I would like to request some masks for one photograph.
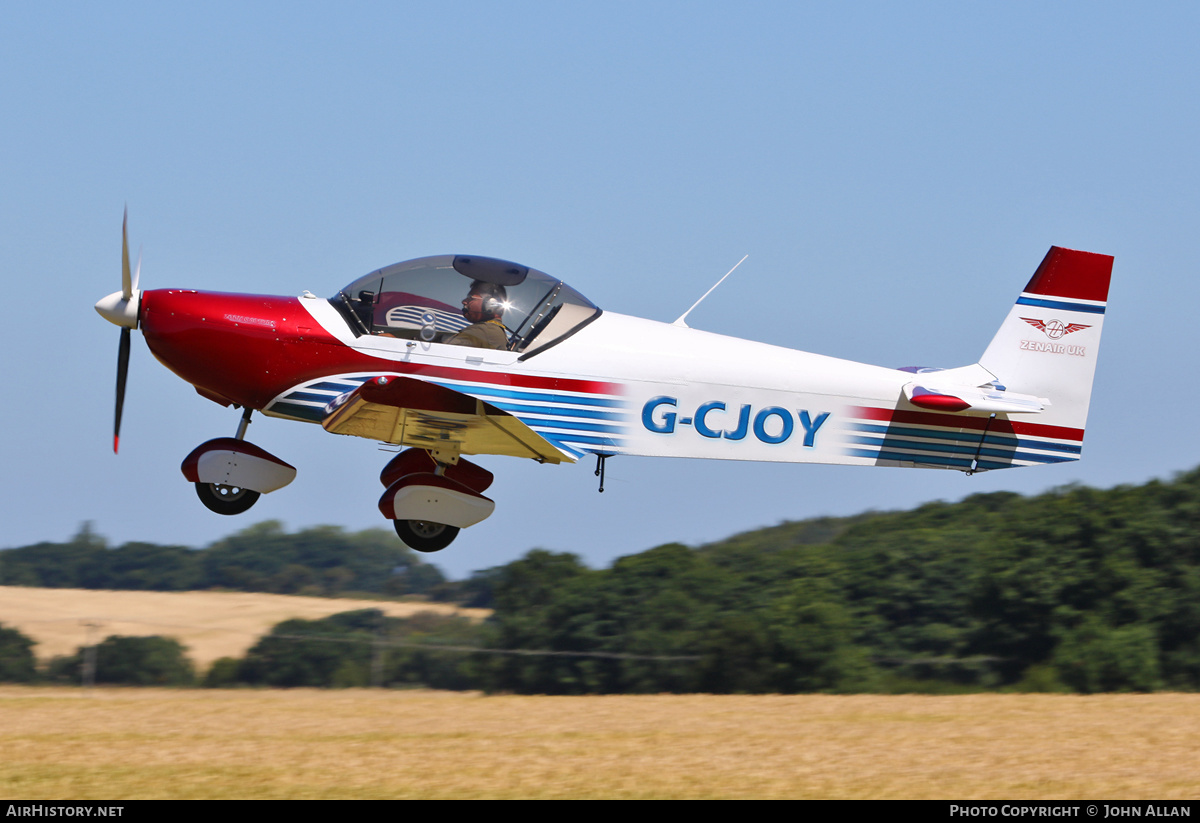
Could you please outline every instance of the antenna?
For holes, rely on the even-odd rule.
[[[741,264],[749,256],[746,254],[715,284],[710,289],[676,320],[671,325],[689,328],[685,322],[685,318]]]

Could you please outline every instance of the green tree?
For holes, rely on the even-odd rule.
[[[195,678],[193,666],[186,656],[184,647],[172,638],[157,636],[139,637],[109,636],[96,646],[96,683],[102,683],[153,686],[183,686],[192,685]],[[81,658],[85,652],[82,648],[76,655]]]
[[[16,629],[5,627],[0,623],[0,682],[31,682],[37,678],[35,657],[32,650],[35,642]]]
[[[333,526],[313,527],[288,534],[279,521],[264,521],[218,541],[200,553],[208,585],[235,589],[298,592],[311,586],[319,586],[324,593],[332,595],[347,591],[381,592],[389,588],[407,593],[422,593],[445,581],[441,573],[399,542],[389,530],[373,529],[350,533]],[[393,582],[396,577],[404,577],[404,583]]]
[[[782,692],[849,691],[869,688],[873,679],[872,668],[865,652],[853,644],[853,627],[850,613],[838,599],[838,593],[830,586],[819,581],[796,582],[788,595],[777,600],[770,611],[768,631],[774,645],[774,687]]]
[[[730,614],[710,628],[699,646],[704,656],[698,672],[700,690],[709,693],[760,693],[769,692],[775,689],[773,643],[764,620],[757,615]]]
[[[335,684],[335,674],[344,683],[352,671],[369,671],[373,644],[384,627],[384,614],[376,608],[337,614],[320,620],[293,619],[278,624],[249,650],[239,666],[238,680],[254,684],[290,687],[328,687]]]
[[[1067,633],[1055,655],[1054,664],[1064,682],[1078,691],[1088,693],[1122,691],[1152,691],[1160,686],[1158,649],[1152,628],[1146,625],[1133,625],[1116,628],[1105,626],[1096,616],[1088,616],[1079,627]]]
[[[504,649],[567,651],[591,651],[579,646],[579,639],[573,636],[567,625],[572,609],[563,607],[563,598],[569,600],[582,590],[576,583],[594,574],[574,555],[535,549],[519,560],[499,568],[493,586],[495,609],[486,639],[489,646]],[[487,663],[488,685],[490,689],[533,693],[569,693],[578,691],[577,660],[565,656],[493,656]]]
[[[222,657],[212,663],[205,675],[202,685],[206,688],[229,688],[238,684],[238,660],[231,657]]]

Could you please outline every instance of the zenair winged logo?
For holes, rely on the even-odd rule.
[[[1076,323],[1066,324],[1059,320],[1053,319],[1049,321],[1045,321],[1038,319],[1022,317],[1021,319],[1037,329],[1043,332],[1051,339],[1056,340],[1068,334],[1091,327],[1090,325]]]

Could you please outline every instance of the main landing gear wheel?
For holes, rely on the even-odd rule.
[[[198,497],[209,510],[222,515],[235,515],[245,512],[254,505],[260,497],[260,493],[241,487],[210,483],[196,482],[195,486]]]
[[[450,545],[458,534],[459,528],[443,524],[416,520],[393,520],[395,530],[400,539],[410,548],[417,551],[427,553],[440,551]]]

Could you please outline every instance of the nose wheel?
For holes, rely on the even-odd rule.
[[[180,466],[185,478],[194,483],[198,498],[208,510],[223,515],[237,515],[250,509],[263,493],[269,493],[290,484],[296,475],[296,468],[244,439],[253,409],[246,405],[235,437],[221,437],[210,440],[193,449]]]
[[[196,482],[195,486],[198,497],[209,510],[222,515],[235,515],[245,512],[254,505],[260,497],[260,493],[241,487],[223,484]]]
[[[393,520],[394,528],[401,541],[414,550],[426,553],[437,552],[449,546],[453,541],[459,532],[459,528],[443,524],[417,520]]]

